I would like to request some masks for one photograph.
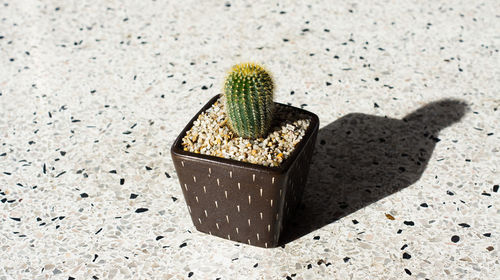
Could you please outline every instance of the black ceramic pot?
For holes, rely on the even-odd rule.
[[[304,114],[310,117],[311,122],[302,140],[296,147],[292,154],[277,167],[267,167],[260,165],[184,151],[182,145],[182,139],[201,113],[207,110],[221,95],[217,95],[210,100],[191,120],[181,132],[171,147],[171,153],[174,164],[193,223],[199,231],[227,239],[256,246],[269,248],[278,246],[280,235],[286,221],[291,215],[300,202],[306,180],[318,130],[319,122],[318,117],[313,113],[291,106],[280,104],[300,114]]]

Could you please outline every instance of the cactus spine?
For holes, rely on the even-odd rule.
[[[239,136],[246,138],[257,138],[265,136],[271,124],[274,110],[273,94],[274,90],[274,84],[271,75],[261,66],[251,63],[245,63],[233,66],[225,81],[224,87],[225,103],[225,108],[228,119],[229,127]]]

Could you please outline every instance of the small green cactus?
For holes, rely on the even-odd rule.
[[[233,132],[242,137],[255,139],[265,136],[271,124],[274,110],[274,103],[273,99],[274,85],[271,75],[261,66],[251,63],[245,63],[233,66],[225,81],[224,87],[225,103],[225,110],[228,117],[228,123]]]

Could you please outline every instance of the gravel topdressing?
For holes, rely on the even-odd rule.
[[[250,139],[239,137],[232,132],[227,124],[227,117],[224,110],[224,103],[220,97],[212,106],[200,115],[191,128],[182,139],[182,145],[185,151],[209,155],[267,166],[279,166],[293,151],[304,135],[310,123],[310,119],[307,115],[295,113],[288,107],[276,104],[274,119],[273,123],[266,138]]]

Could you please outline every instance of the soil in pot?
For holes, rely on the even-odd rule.
[[[221,97],[207,110],[199,115],[198,119],[194,123],[190,130],[188,130],[182,140],[182,144],[184,151],[214,156],[273,167],[278,166],[291,155],[295,147],[302,139],[310,123],[310,117],[304,114],[298,114],[289,107],[276,104],[274,119],[273,123],[266,138],[250,139],[239,137],[232,132],[227,124],[228,119],[224,109],[224,103]]]

